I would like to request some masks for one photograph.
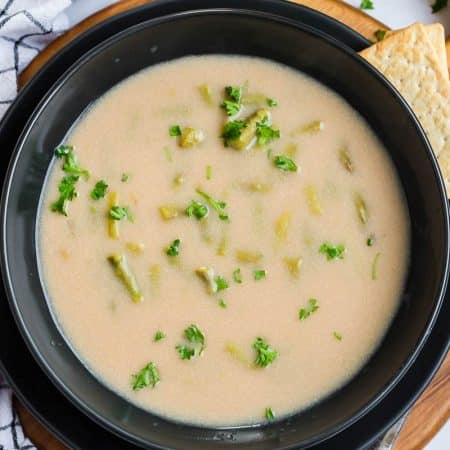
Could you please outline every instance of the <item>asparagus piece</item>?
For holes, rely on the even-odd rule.
[[[127,260],[125,256],[119,253],[115,253],[108,257],[108,259],[114,267],[116,275],[122,281],[129,292],[131,297],[134,302],[138,303],[143,300],[143,296],[139,286],[136,279],[129,266]]]
[[[110,237],[114,239],[118,239],[120,237],[119,226],[119,221],[115,220],[108,214],[108,232]],[[111,192],[108,198],[108,202],[109,206],[108,211],[110,211],[112,207],[116,206],[120,206],[118,204],[118,196],[117,192]]]

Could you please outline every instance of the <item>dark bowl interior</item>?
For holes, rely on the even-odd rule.
[[[244,449],[268,449],[307,446],[327,438],[350,424],[380,401],[402,378],[429,334],[440,305],[447,278],[448,254],[448,214],[444,188],[436,163],[422,130],[404,102],[380,75],[342,45],[306,27],[262,13],[218,10],[182,14],[146,22],[118,35],[88,54],[68,72],[41,104],[25,129],[11,165],[3,193],[2,224],[2,259],[4,280],[15,317],[35,357],[57,386],[88,414],[123,436],[141,445],[159,448],[206,449],[230,447]],[[98,382],[80,363],[59,334],[49,312],[38,274],[35,236],[37,211],[41,190],[54,149],[83,110],[115,84],[145,67],[185,55],[214,53],[262,56],[306,72],[338,93],[364,116],[387,148],[397,169],[407,198],[412,228],[410,270],[399,311],[381,346],[359,374],[347,385],[333,395],[309,409],[288,419],[268,426],[221,429],[200,428],[167,421],[131,405]]]

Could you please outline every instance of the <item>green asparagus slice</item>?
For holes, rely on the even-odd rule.
[[[129,292],[131,297],[134,302],[138,303],[143,300],[143,296],[139,286],[136,279],[129,266],[127,260],[125,256],[119,253],[115,253],[108,257],[108,259],[114,267],[116,275],[122,281]]]

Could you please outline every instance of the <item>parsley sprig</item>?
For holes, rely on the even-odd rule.
[[[173,257],[178,256],[180,251],[181,240],[179,239],[175,239],[169,247],[167,248],[166,253],[168,256]]]
[[[95,185],[93,189],[90,194],[91,198],[94,200],[98,200],[104,197],[105,197],[108,188],[108,184],[103,180],[99,180]]]
[[[300,320],[304,320],[309,317],[312,313],[316,312],[319,308],[317,299],[313,298],[309,299],[306,307],[299,310],[299,318]]]
[[[342,244],[335,245],[330,243],[323,243],[319,249],[319,253],[321,253],[326,254],[327,258],[328,261],[336,259],[342,259],[344,258],[345,250],[346,250],[344,245]]]
[[[253,348],[256,350],[257,354],[255,361],[255,365],[262,367],[266,367],[275,361],[278,356],[278,352],[271,347],[263,338],[257,337],[253,344]]]
[[[80,176],[70,175],[63,178],[60,183],[58,187],[59,197],[56,201],[52,203],[51,208],[52,212],[58,212],[66,216],[68,215],[68,202],[71,201],[78,196],[78,192],[75,187],[76,184]]]
[[[160,381],[160,377],[159,372],[156,366],[152,361],[143,368],[137,373],[132,375],[132,389],[136,391],[140,390],[146,387],[151,386],[153,389]]]
[[[229,220],[229,216],[225,213],[226,204],[225,202],[218,200],[216,200],[208,194],[203,191],[197,188],[196,192],[205,200],[209,203],[211,207],[217,211],[220,219],[225,221]]]
[[[256,131],[257,141],[258,145],[262,146],[268,144],[274,140],[280,138],[280,131],[271,127],[269,123],[269,117],[266,115],[264,119],[260,122],[257,122],[256,127]]]
[[[274,166],[281,170],[287,172],[297,172],[298,168],[295,162],[291,159],[286,156],[282,155],[276,155],[273,159]]]

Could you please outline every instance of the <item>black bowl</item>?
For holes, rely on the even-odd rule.
[[[405,103],[376,71],[343,45],[307,27],[267,14],[234,10],[216,10],[177,14],[147,22],[119,34],[87,54],[60,80],[42,102],[24,130],[8,172],[2,198],[2,258],[3,274],[11,306],[19,327],[35,357],[56,385],[83,410],[115,432],[136,443],[157,448],[206,449],[229,447],[251,449],[307,447],[326,439],[347,427],[367,413],[401,381],[430,334],[441,305],[448,273],[448,215],[445,191],[437,164],[421,128]],[[411,219],[411,265],[400,309],[380,348],[356,377],[338,392],[311,408],[286,420],[268,426],[225,429],[200,428],[167,421],[131,405],[98,382],[80,363],[63,340],[51,318],[38,276],[35,238],[37,209],[42,186],[55,147],[82,111],[117,82],[150,65],[190,54],[208,54],[212,53],[255,55],[278,61],[308,73],[341,95],[366,118],[388,150],[396,167],[407,198]]]

